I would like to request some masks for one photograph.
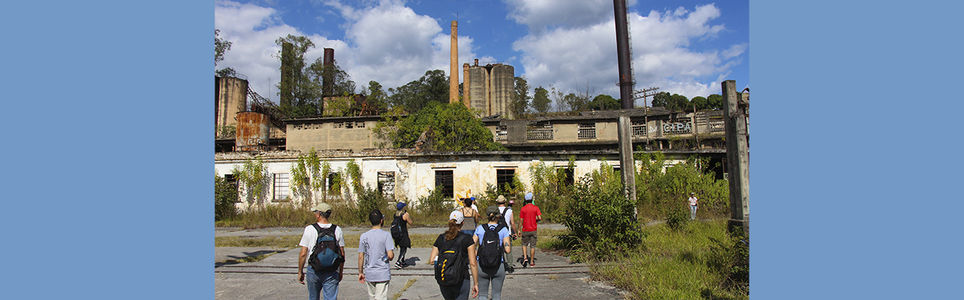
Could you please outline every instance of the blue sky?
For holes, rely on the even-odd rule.
[[[309,62],[320,57],[324,47],[335,48],[335,59],[361,88],[371,80],[379,81],[385,88],[398,86],[419,78],[427,70],[440,69],[448,73],[450,21],[459,20],[459,63],[470,63],[476,57],[483,63],[506,63],[514,66],[516,75],[527,78],[531,89],[540,86],[566,92],[618,95],[616,55],[612,0],[514,0],[412,1],[386,0],[376,1],[295,0],[291,1],[215,1],[215,27],[234,45],[217,67],[232,67],[247,77],[252,88],[260,94],[276,100],[280,65],[274,40],[287,34],[306,35],[317,45],[305,55]],[[721,80],[736,79],[738,87],[749,87],[748,1],[629,1],[629,16],[636,89],[658,85],[664,91],[694,97],[719,92]]]

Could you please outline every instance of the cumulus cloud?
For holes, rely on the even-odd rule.
[[[628,16],[630,27],[634,77],[637,89],[652,86],[660,86],[662,91],[681,94],[691,98],[716,93],[719,88],[714,81],[740,61],[740,56],[746,49],[746,44],[734,45],[724,50],[697,51],[691,48],[691,43],[713,38],[726,27],[711,22],[720,16],[720,10],[711,4],[690,10],[681,7],[670,11],[651,11],[646,17],[632,11]],[[611,14],[593,24],[567,23],[544,32],[532,31],[514,43],[512,48],[522,53],[521,60],[530,86],[554,86],[565,92],[583,91],[587,87],[597,87],[594,93],[618,94],[617,75],[616,45],[610,4],[602,7]],[[522,16],[528,25],[535,24],[551,24],[551,20],[542,23],[542,17],[535,13]],[[524,8],[534,5],[527,1],[523,4],[509,3]]]
[[[338,12],[344,20],[344,39],[335,39],[315,34],[308,35],[284,23],[275,9],[249,4],[241,4],[229,1],[217,1],[215,9],[215,24],[225,39],[232,42],[232,47],[218,67],[231,67],[246,76],[252,89],[262,95],[277,101],[276,86],[280,77],[279,47],[275,43],[276,39],[290,34],[307,36],[316,45],[304,55],[308,64],[323,55],[323,48],[334,48],[336,60],[360,89],[367,86],[370,80],[378,81],[386,88],[399,86],[419,78],[428,70],[439,69],[449,72],[449,24],[440,24],[433,17],[418,14],[399,1],[364,2],[347,4],[343,2],[328,0],[322,3]],[[459,62],[465,62],[475,57],[472,37],[459,35]],[[483,59],[494,60],[490,56]]]
[[[559,27],[567,28],[591,25],[613,18],[613,8],[612,1],[606,0],[582,0],[570,1],[548,0],[503,0],[507,5],[511,7],[508,18],[529,27],[530,32],[540,33],[549,29]],[[627,6],[631,6],[637,1],[629,0]]]

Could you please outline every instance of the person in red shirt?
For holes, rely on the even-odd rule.
[[[534,260],[533,258],[537,241],[537,222],[541,221],[541,212],[538,206],[533,203],[533,194],[530,192],[526,192],[524,203],[520,211],[520,217],[522,220],[522,252],[523,256],[520,260],[524,268],[530,265],[534,267]]]

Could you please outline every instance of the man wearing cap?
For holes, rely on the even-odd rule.
[[[530,265],[534,267],[534,260],[533,258],[537,241],[537,222],[541,221],[541,212],[538,206],[533,203],[533,195],[530,191],[525,194],[523,207],[520,210],[520,217],[522,220],[522,252],[523,256],[522,260],[522,264],[524,268]]]
[[[373,209],[369,215],[369,220],[372,225],[371,229],[360,236],[358,250],[358,277],[359,283],[364,284],[367,288],[370,300],[388,300],[388,289],[390,278],[390,267],[389,262],[394,258],[393,247],[394,242],[389,232],[382,230],[383,221],[384,217],[379,209]]]
[[[502,216],[502,221],[499,223],[504,225],[510,231],[510,235],[514,240],[517,229],[513,220],[513,212],[511,207],[506,206],[506,199],[503,195],[499,195],[496,201],[498,208],[499,212]],[[514,262],[510,253],[507,252],[505,255],[505,260],[508,265],[508,268],[506,268],[506,272],[512,273],[514,268],[512,265]]]
[[[697,210],[697,206],[698,200],[694,192],[691,192],[689,197],[688,200],[690,206],[691,214],[691,220],[695,220]]]
[[[298,280],[300,284],[305,284],[307,272],[307,285],[310,300],[318,300],[322,293],[324,299],[337,299],[338,285],[342,277],[344,264],[340,264],[337,271],[323,272],[315,272],[309,264],[306,273],[303,269],[308,257],[313,254],[314,246],[318,239],[318,232],[313,224],[305,227],[302,238],[299,244],[301,247],[298,263]],[[329,222],[329,218],[332,212],[331,206],[326,203],[319,203],[311,208],[316,217],[317,226],[324,230],[335,226],[334,232],[338,245],[339,254],[344,258],[344,236],[341,228]]]

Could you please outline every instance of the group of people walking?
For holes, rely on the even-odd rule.
[[[447,222],[447,230],[436,238],[431,251],[429,264],[434,266],[435,277],[443,299],[466,299],[478,297],[482,299],[501,299],[501,292],[507,274],[515,270],[511,254],[511,242],[518,237],[522,238],[522,256],[517,260],[524,268],[535,265],[534,255],[537,238],[537,224],[542,218],[538,206],[534,205],[532,193],[526,193],[523,206],[520,211],[521,229],[513,220],[512,202],[500,195],[496,200],[496,205],[487,207],[484,214],[480,213],[472,198],[460,199],[462,206],[451,212]],[[338,289],[344,271],[344,235],[341,228],[328,221],[332,213],[331,205],[320,203],[312,208],[317,223],[306,226],[300,244],[301,248],[298,265],[298,281],[308,287],[309,299],[337,299]],[[411,244],[407,228],[414,221],[407,212],[405,203],[397,203],[390,231],[382,230],[384,216],[377,208],[368,215],[372,228],[360,236],[358,250],[358,281],[366,286],[370,299],[387,299],[392,260],[396,259],[395,268],[406,267],[405,255]],[[396,247],[400,250],[397,257],[394,252]]]

